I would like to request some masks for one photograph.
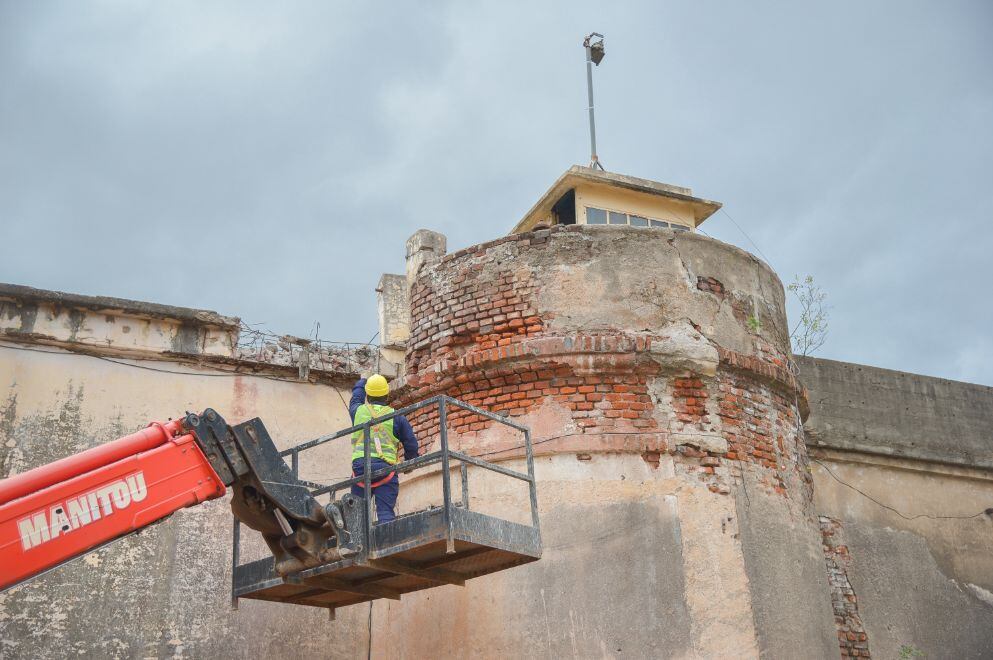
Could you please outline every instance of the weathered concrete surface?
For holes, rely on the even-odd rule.
[[[676,478],[671,458],[665,457],[657,470],[635,455],[597,455],[581,462],[573,455],[558,454],[536,461],[544,552],[541,561],[468,582],[465,587],[449,587],[406,595],[401,603],[377,603],[374,609],[374,656],[407,658],[436,657],[470,658],[631,657],[711,658],[758,656],[746,578],[731,500]],[[514,517],[513,511],[526,510],[526,494],[514,490],[512,481],[471,469],[472,508],[488,505],[490,514]],[[403,510],[415,509],[441,497],[437,476],[424,476],[405,484],[401,496]],[[523,470],[521,461],[508,461],[505,466]]]
[[[993,388],[819,359],[801,358],[801,376],[808,389],[812,412],[807,427],[817,512],[838,520],[851,557],[848,573],[874,657],[894,657],[903,644],[912,644],[934,658],[989,657],[993,653],[993,517],[983,512],[993,506]]]
[[[405,275],[383,274],[376,288],[380,351],[381,359],[389,364],[389,372],[400,377],[404,361],[406,345],[410,335],[409,286]],[[380,365],[379,372],[385,374],[384,365]]]
[[[376,288],[380,341],[381,347],[395,350],[404,348],[409,337],[410,331],[409,306],[409,294],[406,277],[402,275],[388,274],[383,274]]]
[[[0,658],[68,657],[236,657],[267,656],[277,658],[366,657],[365,611],[344,609],[332,625],[322,610],[243,601],[239,612],[230,611],[231,517],[226,498],[175,514],[170,519],[0,595]],[[0,343],[0,478],[35,467],[136,430],[153,421],[212,406],[233,423],[254,416],[262,417],[278,445],[284,447],[348,425],[342,390],[306,382],[252,376],[161,361],[127,361],[123,364],[43,346],[27,352],[25,346]],[[338,448],[303,462],[302,477],[321,481],[347,475],[348,459]]]
[[[42,289],[7,283],[0,283],[0,299],[36,304],[45,303],[55,307],[71,309],[82,309],[113,314],[121,314],[223,327],[238,327],[239,319],[219,314],[213,311],[167,305],[156,303],[101,296],[92,296]]]
[[[409,238],[406,243],[406,278],[409,287],[416,278],[422,266],[426,264],[435,263],[445,255],[447,248],[447,239],[445,235],[426,229],[420,229]]]
[[[146,355],[169,353],[203,356],[232,356],[239,332],[239,320],[208,311],[111,298],[86,296],[0,283],[0,337],[27,343],[42,343],[103,351],[113,350],[115,354]]]
[[[738,352],[755,353],[755,334],[785,353],[789,351],[785,322],[784,289],[773,271],[749,254],[733,246],[695,234],[620,227],[578,227],[572,230],[551,233],[547,250],[531,250],[524,265],[542,272],[543,284],[539,291],[538,310],[556,332],[620,328],[633,331],[686,326],[692,321],[709,341]],[[710,277],[722,282],[724,294],[702,295],[698,283],[699,277]],[[756,331],[751,331],[747,322],[750,315],[757,320]],[[512,254],[513,244],[498,247]]]
[[[895,655],[901,644],[912,643],[934,657],[988,657],[993,639],[993,594],[993,518],[982,512],[993,504],[993,473],[917,461],[877,458],[852,452],[815,452],[813,470],[817,511],[841,521],[851,556],[849,577],[859,601],[859,612],[868,632],[871,652]],[[951,642],[946,618],[962,622],[983,621],[983,626]]]
[[[798,357],[803,382],[809,390],[812,413],[805,426],[808,445],[826,447],[977,467],[993,468],[993,388],[879,368],[811,357]]]
[[[826,658],[838,656],[838,646],[820,539],[811,535],[801,511],[790,511],[791,503],[767,494],[754,486],[747,496],[742,487],[736,499],[745,565],[752,597],[752,605],[762,657],[779,659],[796,658]]]
[[[844,538],[854,559],[848,575],[856,594],[874,657],[898,657],[901,646],[912,645],[926,652],[928,658],[993,658],[993,592],[974,585],[959,583],[940,569],[922,537],[911,532],[856,523],[845,524]]]

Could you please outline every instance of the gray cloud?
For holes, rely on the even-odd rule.
[[[607,35],[608,55],[596,73],[599,149],[608,169],[693,187],[698,194],[720,200],[786,280],[809,271],[826,288],[833,306],[831,334],[821,356],[993,384],[993,314],[990,297],[993,200],[993,10],[987,2],[930,3],[895,1],[804,6],[793,3],[448,3],[417,9],[403,5],[303,3],[0,3],[0,279],[42,287],[211,308],[288,333],[307,334],[318,320],[325,338],[366,340],[375,332],[374,287],[380,273],[402,271],[404,239],[420,226],[443,231],[454,249],[504,234],[562,170],[588,158],[581,37],[593,28]],[[708,234],[755,251],[728,219],[718,214],[702,227]]]

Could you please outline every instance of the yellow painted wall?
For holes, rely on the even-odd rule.
[[[668,222],[678,223],[692,229],[695,225],[692,212],[689,206],[679,201],[620,188],[593,184],[584,184],[576,187],[577,223],[586,224],[586,207],[600,208],[609,211],[616,211]]]

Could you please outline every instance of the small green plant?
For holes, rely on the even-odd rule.
[[[800,319],[794,327],[790,335],[794,353],[805,356],[811,354],[823,345],[826,339],[828,328],[828,307],[825,303],[827,295],[815,282],[811,275],[807,275],[801,280],[799,276],[794,276],[794,281],[786,288],[798,298],[801,309]]]
[[[748,317],[746,322],[750,331],[754,333],[758,333],[761,328],[761,322],[756,316],[752,315]]]
[[[900,647],[899,656],[900,660],[912,660],[915,658],[927,658],[926,654],[920,649],[912,644],[907,645],[903,645]]]

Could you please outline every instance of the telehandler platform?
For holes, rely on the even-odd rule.
[[[286,485],[307,484],[312,498],[330,494],[329,519],[335,505],[341,515],[341,537],[327,541],[340,549],[327,562],[288,572],[275,555],[240,565],[240,523],[236,516],[234,526],[232,584],[232,603],[236,608],[239,599],[254,599],[327,608],[333,617],[336,608],[382,598],[399,600],[402,594],[447,584],[463,585],[466,580],[538,560],[542,551],[530,430],[497,415],[446,396],[438,396],[370,421],[280,452],[280,456],[290,458],[292,467]],[[373,472],[370,480],[355,477],[327,486],[298,480],[300,453],[356,432],[364,432],[368,459],[369,428],[396,416],[435,406],[438,410],[440,449],[394,466],[397,471],[409,471],[440,463],[442,505],[409,513],[383,524],[371,524],[373,504],[369,483],[387,474],[387,470]],[[527,473],[518,472],[449,448],[446,414],[452,408],[459,408],[522,432]],[[531,526],[469,510],[469,465],[525,482],[529,490]],[[459,463],[461,498],[457,501],[452,497],[452,463]],[[362,497],[347,493],[335,502],[334,494],[356,484],[362,486]]]

